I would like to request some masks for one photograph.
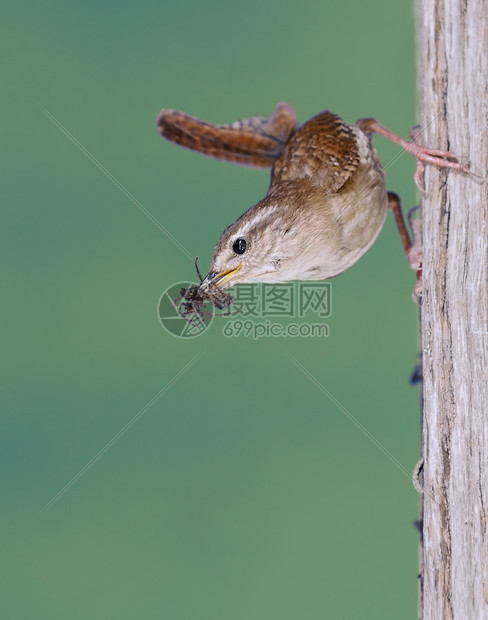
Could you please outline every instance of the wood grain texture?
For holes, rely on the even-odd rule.
[[[422,199],[423,225],[423,267],[422,338],[424,398],[422,449],[424,459],[423,482],[423,547],[421,551],[421,585],[420,616],[426,619],[488,619],[488,193],[486,174],[488,162],[488,0],[417,0],[416,11],[418,58],[418,122],[425,130],[421,138],[423,143],[447,149],[469,160],[473,172],[481,176],[482,180],[458,173],[428,168],[425,174],[426,195]]]

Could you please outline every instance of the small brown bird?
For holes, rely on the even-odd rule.
[[[278,283],[294,280],[320,280],[334,277],[353,265],[371,246],[381,230],[388,207],[394,213],[407,257],[420,279],[421,259],[417,248],[413,247],[403,219],[398,196],[386,190],[383,169],[371,138],[374,132],[398,143],[417,160],[416,184],[420,185],[424,163],[467,171],[449,152],[425,148],[404,140],[387,130],[373,119],[361,119],[350,126],[337,115],[325,110],[299,127],[293,107],[285,103],[278,103],[271,118],[255,117],[224,125],[213,125],[173,110],[162,110],[157,119],[161,135],[177,144],[213,157],[245,165],[271,168],[271,180],[267,195],[243,214],[223,232],[216,245],[209,272],[193,295],[197,298],[206,298],[206,292],[217,287],[223,291],[234,284],[259,282]]]

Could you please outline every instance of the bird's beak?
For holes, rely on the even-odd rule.
[[[230,285],[228,283],[232,276],[240,270],[242,265],[240,263],[236,268],[232,269],[225,270],[219,273],[214,271],[210,271],[204,279],[200,287],[200,288],[205,289],[210,286],[216,286],[219,288],[226,288]]]

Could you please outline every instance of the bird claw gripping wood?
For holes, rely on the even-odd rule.
[[[458,157],[448,151],[437,149],[433,149],[422,146],[418,143],[423,131],[420,126],[415,126],[410,129],[409,133],[411,140],[409,141],[403,139],[383,126],[374,119],[370,118],[366,119],[360,119],[359,124],[363,130],[372,133],[376,133],[400,145],[404,150],[415,158],[416,162],[416,171],[414,175],[414,180],[418,189],[424,193],[423,180],[423,174],[426,164],[430,164],[436,167],[443,168],[449,168],[460,171],[465,173],[469,173],[469,167],[459,162]]]
[[[407,260],[409,261],[410,267],[416,272],[416,280],[414,288],[412,292],[412,299],[418,306],[418,301],[422,296],[422,221],[421,217],[414,217],[415,213],[419,214],[420,210],[419,207],[415,207],[409,211],[408,218],[412,234],[412,244],[407,253]]]

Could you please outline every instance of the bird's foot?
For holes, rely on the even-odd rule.
[[[457,157],[448,151],[437,149],[433,149],[419,145],[417,142],[423,132],[418,126],[411,129],[410,133],[411,141],[405,140],[396,134],[384,127],[374,119],[371,118],[367,119],[360,119],[357,123],[360,128],[369,133],[376,133],[400,145],[406,152],[410,154],[416,159],[417,167],[414,176],[415,183],[420,190],[424,192],[422,177],[426,164],[430,164],[440,168],[449,168],[460,171],[465,173],[469,173],[469,167],[461,163]]]
[[[411,246],[405,253],[408,261],[412,270],[416,271],[416,280],[414,288],[412,292],[412,300],[419,306],[422,295],[422,221],[419,217],[414,218],[413,215],[419,210],[419,206],[409,210],[408,217],[413,239]]]

